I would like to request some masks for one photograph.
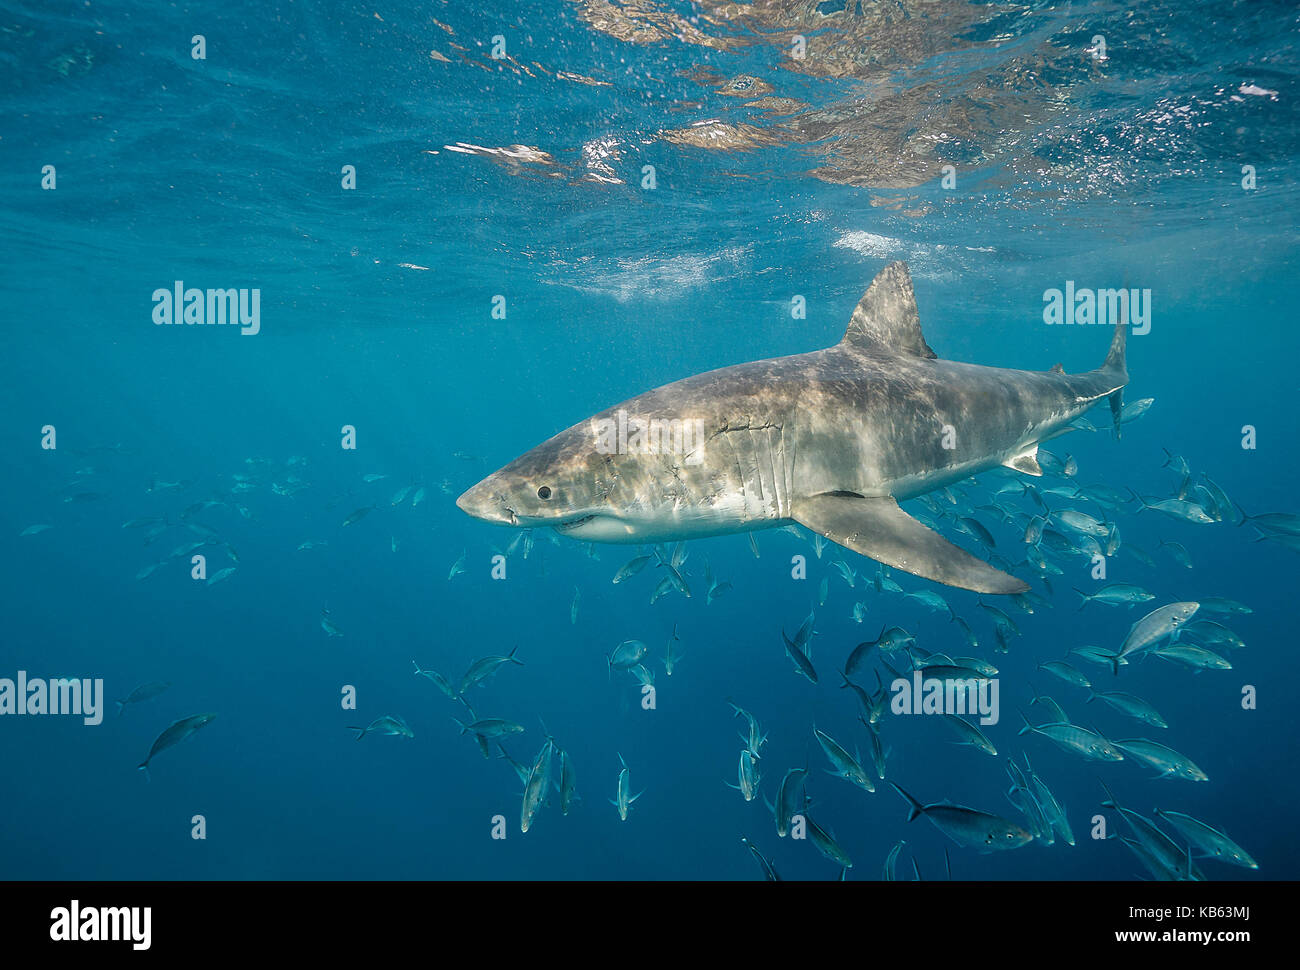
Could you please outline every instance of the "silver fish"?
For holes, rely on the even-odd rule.
[[[329,617],[329,611],[326,609],[322,611],[320,625],[330,638],[342,637],[343,635],[339,629]]]
[[[1153,611],[1132,625],[1128,635],[1121,647],[1112,660],[1112,669],[1117,672],[1119,661],[1170,636],[1195,616],[1199,608],[1199,604],[1191,601],[1184,601],[1170,604]]]
[[[529,830],[544,800],[549,795],[552,762],[554,754],[553,742],[548,738],[537,755],[526,782],[521,808],[520,830],[525,833]]]
[[[1022,712],[1021,716],[1024,724],[1017,734],[1036,733],[1048,738],[1064,749],[1080,755],[1090,760],[1103,761],[1123,761],[1124,756],[1119,743],[1113,743],[1095,732],[1077,725],[1066,723],[1047,723],[1035,726],[1030,723]]]
[[[232,566],[221,570],[207,580],[207,585],[212,585],[223,581],[227,579],[236,572],[236,567]]]
[[[674,625],[673,632],[671,637],[665,649],[664,665],[666,674],[671,677],[677,663],[682,657],[680,650],[674,651],[674,644],[680,642],[680,638],[677,635],[676,625]]]
[[[757,793],[760,778],[754,755],[747,749],[743,749],[740,754],[738,769],[738,785],[732,786],[741,792],[746,801],[752,801]]]
[[[501,718],[478,718],[467,724],[454,717],[452,718],[461,728],[461,735],[472,733],[486,740],[491,740],[520,734],[525,732],[525,728],[518,724]]]
[[[830,773],[868,792],[875,792],[875,787],[857,759],[831,737],[818,729],[814,728],[814,735],[835,770]]]
[[[759,864],[764,876],[767,881],[781,881],[780,877],[777,873],[771,862],[759,851],[756,846],[743,836],[740,841],[748,848],[755,859]]]
[[[943,713],[942,717],[944,721],[962,740],[957,743],[970,745],[991,756],[997,756],[997,751],[992,743],[977,726],[953,714]]]
[[[1091,683],[1083,674],[1067,663],[1060,661],[1050,661],[1039,665],[1039,669],[1050,673],[1062,680],[1073,685],[1087,689],[1091,687]]]
[[[630,560],[621,567],[612,579],[613,584],[618,584],[635,575],[642,571],[652,558],[650,555],[641,555]]]
[[[607,664],[609,671],[613,669],[628,670],[640,663],[648,651],[648,647],[644,642],[637,640],[626,640],[619,643],[607,658]]]
[[[1228,863],[1246,868],[1257,869],[1259,864],[1238,845],[1225,834],[1203,822],[1183,813],[1163,810],[1156,808],[1155,814],[1168,822],[1181,832],[1194,846],[1211,857]]]
[[[1167,722],[1150,703],[1135,695],[1120,691],[1092,691],[1087,699],[1089,703],[1095,699],[1099,699],[1121,713],[1161,728],[1168,728]]]
[[[146,758],[136,768],[145,771],[148,778],[148,767],[153,757],[160,752],[181,742],[212,721],[217,715],[210,713],[185,717],[174,722],[163,731],[154,741]]]
[[[778,789],[775,809],[777,830],[780,837],[784,837],[788,834],[791,818],[801,809],[804,799],[800,796],[808,770],[801,768],[790,768],[783,778]]]
[[[414,675],[419,676],[424,676],[433,683],[450,699],[459,699],[459,694],[446,678],[435,670],[429,669],[421,669],[413,659]]]
[[[891,786],[909,803],[908,822],[922,814],[960,846],[975,848],[983,852],[1018,848],[1033,841],[1034,836],[1019,825],[1003,817],[958,805],[939,803],[924,805],[892,781]]]
[[[579,799],[576,790],[576,775],[567,749],[561,749],[560,754],[561,772],[559,786],[560,784],[561,808],[562,814],[567,816],[574,801]]]
[[[158,681],[145,683],[138,686],[129,693],[125,699],[115,702],[118,708],[117,716],[121,716],[127,704],[142,702],[154,698],[171,686],[171,682]]]
[[[371,506],[357,509],[353,512],[343,521],[342,526],[346,527],[356,523],[362,519],[371,511],[375,508]]]
[[[1196,781],[1208,781],[1208,776],[1187,757],[1168,747],[1148,739],[1139,738],[1118,741],[1114,743],[1126,753],[1153,767],[1159,772],[1161,777],[1173,777]]]
[[[393,736],[404,736],[410,738],[414,738],[414,733],[401,717],[394,715],[384,715],[377,718],[364,728],[356,726],[348,726],[347,730],[354,730],[358,732],[356,739],[358,741],[367,734],[372,733]]]
[[[644,793],[644,789],[635,796],[630,796],[630,772],[620,753],[619,757],[621,768],[617,784],[616,799],[610,799],[611,804],[615,806],[622,821],[626,821],[632,804]]]
[[[834,838],[832,834],[821,826],[809,815],[804,816],[809,838],[820,853],[829,860],[846,869],[852,867],[852,860]]]
[[[1151,649],[1152,655],[1198,670],[1231,670],[1233,665],[1225,658],[1209,649],[1194,644],[1173,643]]]
[[[796,671],[804,676],[813,684],[818,684],[817,675],[812,663],[804,651],[788,638],[782,629],[782,635],[785,645],[787,654],[795,665]]]
[[[507,656],[489,656],[473,661],[458,685],[457,692],[463,694],[471,688],[484,680],[492,674],[500,667],[507,663],[523,666],[523,662],[514,657],[518,648],[516,644]]]
[[[1075,588],[1075,592],[1082,596],[1081,610],[1091,602],[1095,602],[1110,605],[1131,605],[1135,603],[1147,602],[1155,598],[1154,594],[1139,586],[1128,584],[1116,583],[1105,586],[1095,593],[1089,594]]]

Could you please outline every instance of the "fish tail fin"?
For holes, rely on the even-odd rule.
[[[1098,780],[1107,795],[1107,799],[1102,802],[1102,806],[1119,810],[1119,806],[1113,794],[1105,783],[1106,782]]]
[[[910,822],[923,813],[924,808],[920,802],[903,789],[896,783],[891,781],[890,784],[909,804],[909,813],[906,821]]]
[[[519,645],[515,645],[510,652],[507,657],[509,661],[518,665],[524,665],[523,662],[516,659],[515,654]]]
[[[452,720],[461,727],[460,736],[463,736],[468,730],[468,726],[458,718],[452,716]]]
[[[1033,731],[1034,727],[1023,712],[1017,709],[1017,712],[1020,716],[1023,722],[1023,726],[1017,731],[1017,736],[1021,736],[1025,734]]]
[[[348,730],[353,730],[358,732],[357,736],[355,740],[360,740],[362,736],[364,736],[366,729],[356,726],[346,726],[345,729]]]
[[[1080,611],[1091,601],[1092,597],[1088,594],[1081,591],[1076,587],[1071,587],[1077,594],[1081,596],[1082,601],[1078,609]]]
[[[121,701],[116,701],[114,702],[117,706],[117,717],[122,716],[125,708],[125,702]]]
[[[151,779],[148,769],[148,759],[137,766],[137,770],[143,771],[146,779],[147,784]]]

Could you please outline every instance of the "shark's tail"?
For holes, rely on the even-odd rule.
[[[1112,413],[1116,438],[1120,438],[1121,426],[1121,417],[1123,406],[1123,389],[1129,380],[1126,365],[1126,352],[1127,322],[1122,320],[1117,322],[1108,354],[1100,372],[1111,378],[1117,386],[1108,396]]]

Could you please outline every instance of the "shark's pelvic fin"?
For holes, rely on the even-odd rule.
[[[824,493],[796,501],[792,517],[799,523],[836,543],[882,563],[937,582],[982,593],[1009,594],[1028,591],[1028,584],[972,556],[904,512],[892,497],[866,497],[842,493]]]
[[[1019,454],[1012,457],[1003,463],[1005,467],[1036,477],[1041,477],[1043,473],[1037,459],[1038,443],[1034,443],[1027,449]]]
[[[927,344],[922,333],[910,276],[905,262],[894,262],[885,267],[876,277],[854,311],[841,344],[858,349],[889,352],[933,359],[938,356]]]

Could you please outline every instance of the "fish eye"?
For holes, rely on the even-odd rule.
[[[538,497],[543,500],[550,500],[552,493],[551,487],[544,485],[538,488],[537,493]]]

